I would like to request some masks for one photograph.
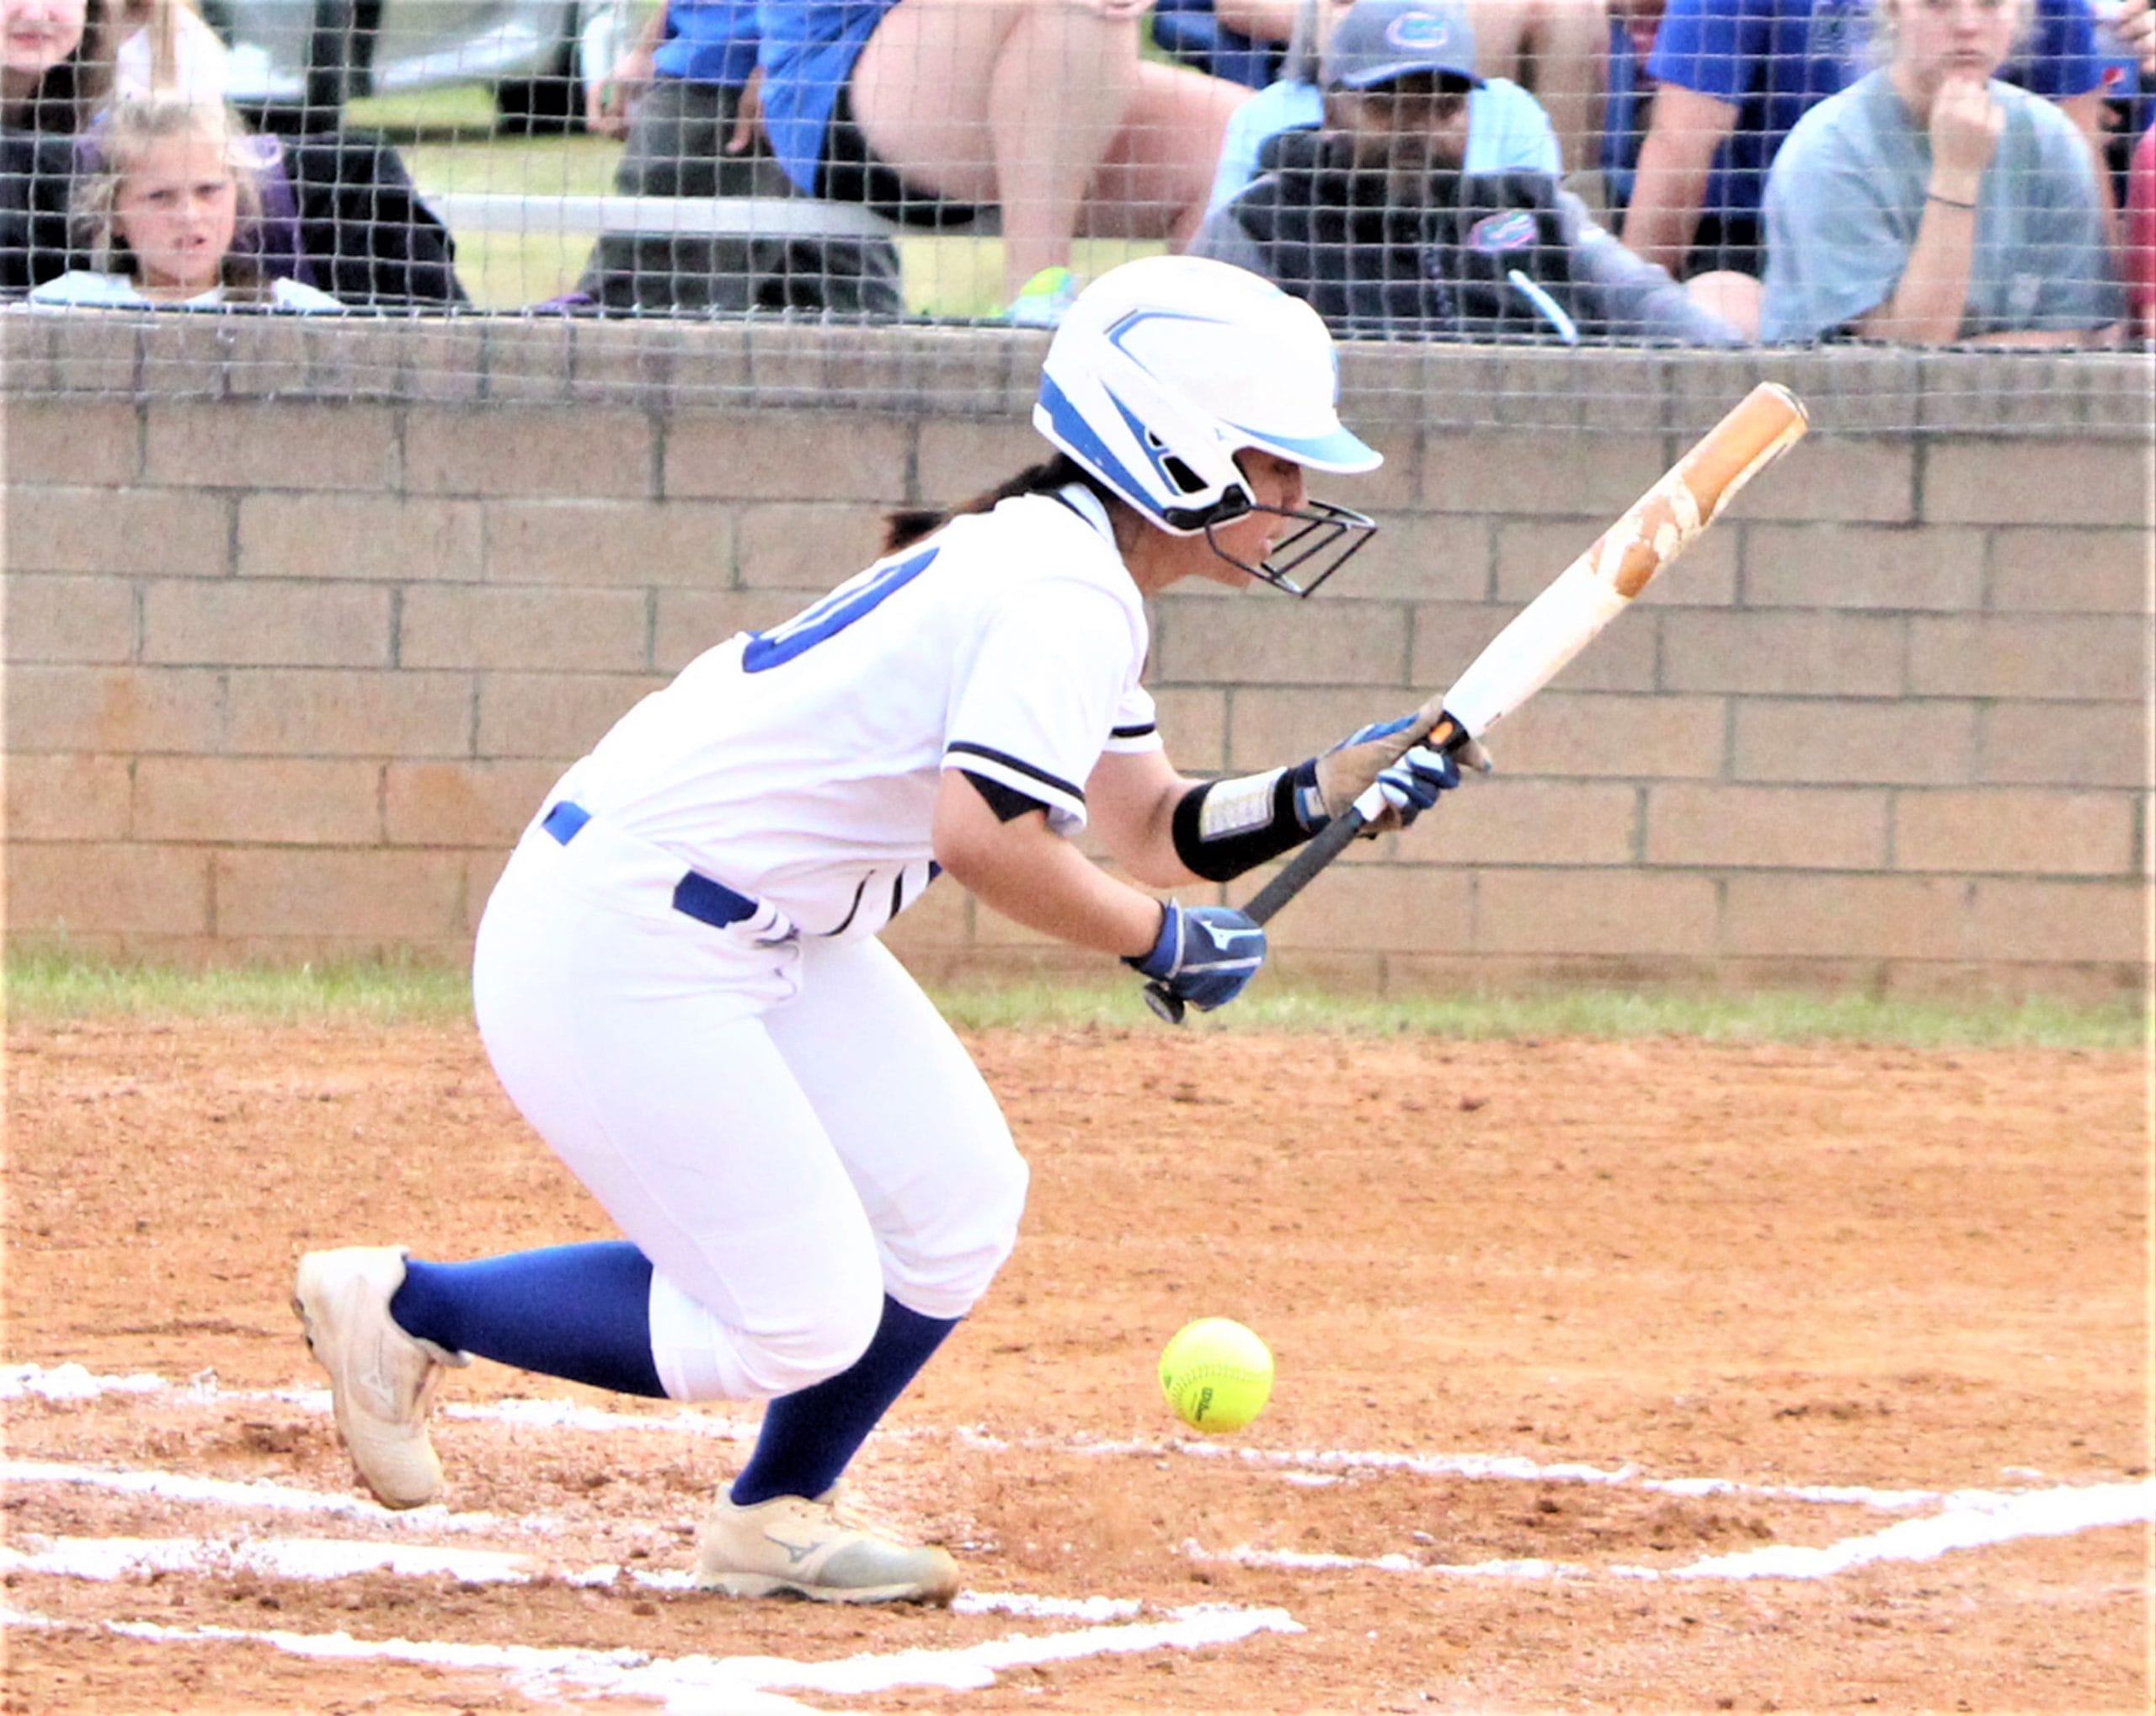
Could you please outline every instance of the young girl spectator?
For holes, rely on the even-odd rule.
[[[1920,344],[1961,343],[2066,345],[2109,343],[2122,308],[2093,159],[2079,130],[2051,104],[1996,79],[2029,15],[2028,0],[1881,0],[1880,24],[1892,47],[1888,65],[1816,106],[1797,123],[1769,172],[1765,205],[1768,258],[1760,333],[1767,341],[1807,341],[1839,334]]]
[[[32,291],[33,303],[116,306],[251,304],[301,310],[339,308],[336,298],[288,278],[265,279],[251,257],[234,247],[243,221],[259,219],[259,203],[245,130],[223,103],[157,96],[120,101],[95,130],[99,166],[79,182],[75,206],[80,237],[91,258],[92,268],[71,271]]]
[[[854,202],[915,225],[954,224],[981,205],[1000,205],[1011,320],[1042,325],[1056,321],[1071,294],[1071,245],[1077,236],[1187,241],[1203,215],[1229,117],[1249,90],[1187,68],[1141,59],[1138,22],[1148,0],[760,0],[761,115],[775,154],[794,183],[810,194]]]

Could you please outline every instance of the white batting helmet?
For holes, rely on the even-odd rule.
[[[1078,295],[1056,332],[1045,360],[1033,422],[1044,436],[1155,525],[1176,535],[1193,535],[1256,509],[1256,498],[1234,459],[1239,450],[1254,447],[1319,472],[1358,474],[1378,467],[1382,456],[1342,424],[1337,413],[1337,361],[1331,334],[1315,311],[1249,270],[1202,258],[1161,256],[1129,262],[1111,270]],[[1318,525],[1366,531],[1374,527],[1358,514],[1316,504],[1297,516]],[[1246,568],[1300,594],[1278,567]]]

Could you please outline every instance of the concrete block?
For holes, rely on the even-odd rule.
[[[2015,616],[1920,617],[1911,622],[1908,690],[1919,695],[2036,699],[2067,701],[2108,701],[2145,704],[2148,695],[2150,637],[2146,616],[2059,617]]]
[[[1492,525],[1487,519],[1407,513],[1385,522],[1378,535],[1350,560],[1316,600],[1330,601],[1337,599],[1481,601],[1490,600],[1492,579]]]
[[[2146,531],[2150,528],[2146,444],[1968,436],[1932,440],[1924,445],[1923,518],[1928,523],[1972,523],[2027,525],[2111,526]]]
[[[764,501],[843,500],[899,505],[909,498],[913,425],[899,419],[825,412],[760,413],[735,417],[695,417],[675,421],[664,440],[662,492],[669,499],[705,498]],[[998,469],[986,472],[958,499],[993,486],[1010,472]]]
[[[381,404],[244,401],[153,403],[145,408],[144,476],[147,483],[190,489],[230,488],[250,490],[387,490],[398,481],[397,425],[392,408]]]
[[[1988,607],[1999,611],[2148,615],[2151,587],[2156,587],[2156,531],[2001,528],[1990,531],[1992,561]]]
[[[226,496],[173,490],[27,488],[13,490],[7,496],[6,552],[8,571],[216,577],[230,571],[232,502]]]
[[[99,398],[11,398],[0,404],[0,445],[4,446],[5,482],[11,490],[27,485],[121,487],[133,481],[139,469],[141,429],[137,409],[131,402]]]
[[[1906,524],[1918,521],[1915,445],[1906,438],[1834,439],[1814,436],[1806,440],[1742,491],[1724,515],[1725,522],[1802,521]]]
[[[778,625],[806,606],[814,597],[806,592],[763,589],[735,591],[662,590],[658,595],[653,642],[653,665],[662,673],[675,674],[702,653],[744,630],[751,631]]]
[[[1780,525],[1763,522],[1750,525],[1742,532],[1743,602],[1752,608],[1973,611],[1983,605],[1984,533],[1974,528],[1844,524]]]
[[[411,494],[473,495],[493,499],[528,497],[643,498],[654,494],[654,430],[651,418],[639,412],[594,408],[574,412],[501,406],[472,411],[411,409],[407,417],[404,438],[404,484]]]
[[[472,749],[476,722],[477,679],[469,672],[353,671],[267,669],[232,669],[227,683],[228,727],[224,748],[237,754],[398,758],[467,755]]]
[[[1400,605],[1390,603],[1263,601],[1253,599],[1230,603],[1165,598],[1158,605],[1153,652],[1153,674],[1164,683],[1233,683],[1257,676],[1276,684],[1402,685],[1409,643]]]
[[[1474,922],[1469,871],[1436,866],[1358,864],[1337,866],[1302,895],[1271,931],[1284,952],[1460,954],[1473,946]],[[1246,899],[1273,873],[1267,870],[1233,884],[1230,892],[1238,899]]]
[[[153,581],[144,589],[142,658],[147,662],[187,665],[381,667],[390,665],[392,591],[386,586],[291,584],[252,578],[243,581]]]
[[[476,503],[368,495],[257,493],[238,499],[237,571],[246,576],[396,580],[467,580],[478,577],[481,562],[481,509]]]
[[[1536,434],[1478,432],[1430,437],[1422,462],[1422,504],[1427,509],[1449,513],[1543,515],[1592,520],[1597,531],[1636,499],[1667,467],[1661,435],[1618,438],[1590,434]]]
[[[373,845],[382,838],[381,765],[371,760],[326,760],[296,759],[145,757],[136,763],[134,786],[134,829],[138,839],[197,844]]]
[[[2031,878],[1985,879],[1974,882],[1966,954],[1977,961],[2097,962],[2146,967],[2150,897],[2145,880],[2129,878],[2066,881]]]
[[[512,407],[563,405],[569,402],[574,327],[568,318],[526,317],[491,319],[486,327],[484,398],[491,404]]]
[[[466,760],[390,765],[384,774],[384,834],[392,846],[511,847],[542,805],[547,792],[561,775],[560,766],[550,760]]]
[[[973,419],[930,416],[919,424],[915,482],[909,497],[917,504],[934,508],[953,507],[993,488],[1009,477],[1049,457],[1052,451],[1024,418]]]
[[[1228,736],[1231,693],[1223,688],[1161,688],[1154,690],[1159,732],[1172,764],[1182,770],[1204,773],[1219,772],[1230,767]]]
[[[642,590],[422,584],[404,591],[399,624],[398,660],[399,667],[634,671],[647,666],[649,658],[650,598]]]
[[[1897,617],[1858,614],[1669,610],[1658,616],[1661,630],[1660,685],[1665,690],[1815,696],[1892,696],[1903,692],[1907,622]],[[1594,653],[1622,627],[1614,626],[1589,653]]]
[[[1920,960],[1951,959],[1959,953],[1967,887],[1960,880],[1892,877],[1739,875],[1726,881],[1721,949],[1737,957],[1820,957]]]
[[[1223,767],[1241,775],[1297,761],[1323,750],[1370,722],[1406,714],[1421,702],[1421,695],[1392,687],[1312,687],[1259,682],[1235,685],[1221,691],[1226,714],[1227,755]],[[1180,765],[1192,766],[1172,745],[1171,751]]]
[[[2113,705],[2025,702],[1988,705],[1980,710],[1977,778],[1983,781],[2065,787],[2126,787],[2145,784],[2149,724]]]
[[[1439,805],[1441,814],[1419,821],[1400,841],[1405,855],[1450,865],[1623,866],[1634,858],[1641,807],[1641,791],[1631,786],[1513,779],[1499,782],[1494,776],[1490,781],[1472,777]]]
[[[139,386],[193,385],[196,391],[221,391],[221,352],[208,349],[206,365],[161,365],[146,367],[141,346],[143,334],[163,320],[166,334],[191,333],[201,347],[215,347],[214,318],[158,317],[147,314],[61,315],[49,318],[51,378],[55,393],[81,397],[133,394]]]
[[[1423,688],[1422,695],[1448,687],[1516,616],[1521,605],[1462,605],[1422,604],[1413,610],[1413,646],[1408,683]],[[1644,611],[1626,616],[1604,632],[1563,670],[1561,684],[1567,690],[1647,691],[1656,687],[1658,626],[1672,616]]]
[[[1968,875],[2025,873],[2053,877],[2128,875],[2133,871],[2135,803],[2132,794],[2027,791],[1993,788],[1972,791],[1911,791],[1897,794],[1894,811],[1894,867],[1904,871],[1939,871]]]
[[[568,762],[583,754],[642,697],[665,683],[664,675],[571,673],[489,672],[480,675],[478,751],[482,757],[536,757]]]
[[[1508,868],[1476,871],[1476,948],[1496,954],[1531,954],[1576,958],[1605,956],[1636,958],[1666,955],[1708,956],[1716,950],[1716,882],[1706,876],[1622,871]]]
[[[1744,699],[1734,709],[1731,770],[1733,779],[1752,781],[1827,782],[1961,785],[1975,778],[1977,710],[1971,702],[1945,700],[1851,701]]]
[[[65,932],[71,944],[77,935],[143,933],[199,936],[211,930],[209,855],[190,848],[97,840],[85,843],[28,843],[12,846],[8,855],[8,928],[11,937],[25,931]]]
[[[1497,786],[1528,775],[1572,775],[1607,780],[1633,778],[1715,778],[1723,770],[1730,706],[1725,699],[1707,696],[1604,695],[1551,689],[1540,694],[1507,720],[1489,742],[1497,762]]]
[[[5,838],[11,844],[26,841],[115,841],[125,839],[129,831],[130,762],[125,757],[77,753],[35,755],[9,754],[5,767]]]
[[[1596,541],[1605,526],[1572,520],[1551,524],[1519,520],[1502,523],[1497,532],[1496,594],[1497,600],[1525,606]],[[1660,574],[1638,599],[1641,605],[1727,606],[1736,598],[1738,533],[1733,527],[1707,533],[1684,554],[1680,563]]]
[[[508,499],[486,504],[484,574],[489,580],[512,584],[598,586],[724,588],[735,583],[734,514],[727,507],[687,502],[535,501]]]
[[[348,940],[383,938],[392,941],[445,940],[467,932],[465,860],[459,853],[392,850],[313,850],[259,848],[221,851],[216,856],[216,926],[221,937],[321,935]]]
[[[0,595],[4,609],[6,653],[10,663],[122,663],[133,658],[138,641],[135,585],[117,578],[52,576],[11,569]]]
[[[827,590],[873,562],[883,553],[883,520],[882,509],[869,505],[838,503],[742,506],[733,514],[738,520],[737,583],[750,588],[776,588],[792,591]]]
[[[1673,782],[1647,787],[1646,857],[1649,864],[1690,867],[1825,870],[1881,870],[1887,866],[1888,797],[1884,791],[1825,787],[1751,787]]]
[[[417,319],[399,330],[407,335],[401,396],[409,402],[405,418],[408,440],[412,424],[471,410],[480,404],[486,381],[487,325],[483,317],[460,316]]]
[[[221,670],[135,666],[10,666],[4,678],[5,737],[8,754],[83,751],[113,754],[215,752],[223,748],[225,727],[224,675]]]
[[[248,319],[243,328],[231,328],[223,369],[223,393],[227,399],[265,399],[285,396],[304,396],[315,390],[312,346],[305,317],[265,317]],[[146,339],[146,360],[155,349]]]
[[[64,318],[13,314],[0,322],[0,374],[6,376],[8,397],[0,402],[0,439],[7,434],[5,418],[8,408],[32,397],[61,393],[58,370],[54,360],[53,323]]]

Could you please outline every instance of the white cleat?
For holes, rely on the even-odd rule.
[[[697,1584],[741,1598],[790,1594],[822,1601],[860,1603],[909,1601],[947,1607],[959,1589],[959,1566],[942,1548],[909,1545],[841,1517],[835,1488],[814,1500],[783,1495],[747,1507],[735,1505],[722,1491],[700,1531]]]
[[[355,1247],[305,1254],[297,1267],[293,1302],[314,1356],[330,1373],[335,1423],[360,1477],[384,1505],[400,1510],[433,1501],[441,1488],[441,1466],[430,1442],[425,1420],[444,1365],[464,1366],[471,1360],[410,1335],[394,1323],[388,1305],[406,1276],[403,1248]]]

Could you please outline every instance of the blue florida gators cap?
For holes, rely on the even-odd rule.
[[[1479,87],[1484,80],[1475,72],[1476,46],[1473,31],[1461,0],[1358,0],[1341,19],[1321,56],[1321,79],[1324,88],[1366,91],[1417,73],[1436,73]]]

